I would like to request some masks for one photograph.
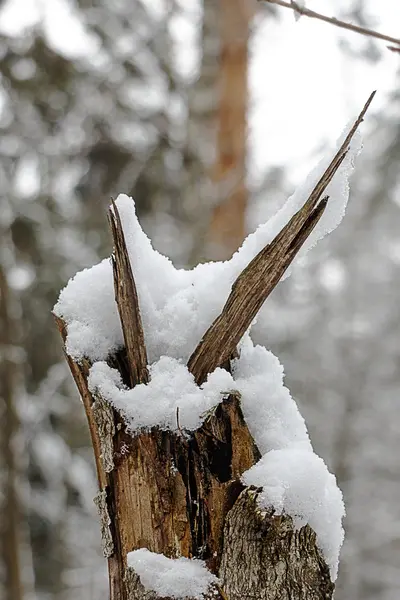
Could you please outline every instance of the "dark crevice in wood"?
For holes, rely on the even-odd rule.
[[[228,422],[226,425],[227,429],[226,430],[227,435],[225,440],[221,440],[212,435],[208,436],[206,439],[207,452],[211,458],[210,465],[210,469],[214,476],[222,483],[232,480],[231,464],[232,452],[232,441],[231,430]],[[216,411],[216,417],[220,418],[220,407],[218,407]]]
[[[108,484],[106,488],[107,498],[107,506],[111,523],[110,527],[114,546],[114,553],[112,557],[108,559],[109,569],[110,600],[126,600],[126,591],[123,583],[125,570],[120,533],[120,525],[118,515],[118,508],[116,504],[115,491],[113,472],[108,475]]]
[[[131,387],[131,380],[130,367],[126,349],[125,347],[120,347],[113,355],[109,355],[106,362],[111,368],[116,369],[120,373],[123,384],[128,387]]]

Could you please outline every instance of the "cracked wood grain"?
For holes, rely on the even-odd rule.
[[[120,530],[116,521],[116,507],[114,489],[114,471],[107,472],[104,466],[102,454],[104,447],[104,440],[102,440],[102,431],[98,427],[96,416],[93,406],[95,401],[88,387],[88,377],[91,364],[86,358],[77,363],[67,352],[65,346],[67,335],[67,327],[63,319],[54,315],[55,320],[64,344],[64,353],[72,375],[81,397],[85,411],[92,443],[99,485],[99,492],[104,499],[110,521],[109,525],[111,538],[107,539],[107,553],[111,555],[107,557],[108,563],[110,600],[127,600],[125,585],[123,580],[124,568],[124,559],[121,552]],[[115,426],[117,424],[117,416],[113,410]],[[114,448],[117,441],[114,435],[113,442]],[[111,539],[113,551],[111,554]]]

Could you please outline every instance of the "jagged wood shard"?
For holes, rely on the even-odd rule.
[[[188,368],[199,385],[206,381],[207,375],[226,362],[235,351],[237,344],[251,324],[261,307],[295,257],[297,253],[321,217],[326,206],[327,198],[319,200],[346,156],[350,142],[362,120],[375,94],[373,92],[326,170],[314,188],[305,204],[291,219],[271,243],[261,250],[238,277],[232,287],[231,293],[221,313],[207,331],[189,359]]]
[[[233,354],[237,345],[255,317],[269,294],[273,290],[322,215],[327,203],[327,196],[310,214],[299,228],[294,227],[292,221],[279,233],[277,237],[254,258],[233,284],[231,292],[221,314],[217,318],[206,333],[190,358],[188,364],[188,369],[193,375],[198,385],[203,384],[209,374],[225,363]]]
[[[138,296],[126,245],[122,224],[118,209],[113,199],[109,212],[109,220],[114,242],[114,253],[112,257],[115,295],[122,327],[129,367],[130,382],[132,387],[139,383],[147,383],[149,379],[147,364],[147,356],[143,330],[138,301]]]

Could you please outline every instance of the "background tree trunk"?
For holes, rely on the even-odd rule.
[[[16,324],[12,314],[15,308],[12,304],[10,291],[4,269],[0,263],[0,344],[2,348],[2,357],[0,361],[0,397],[2,401],[2,427],[1,450],[3,466],[5,472],[2,493],[2,513],[3,517],[1,527],[1,551],[5,569],[5,600],[22,600],[23,595],[20,570],[20,528],[19,501],[17,491],[17,474],[18,462],[16,454],[16,437],[18,429],[18,419],[15,406],[17,379],[17,366],[18,358],[15,354],[17,350],[15,336],[15,328]]]
[[[248,50],[249,26],[252,13],[252,8],[246,0],[219,0],[220,66],[219,74],[217,122],[216,126],[217,136],[217,154],[212,176],[218,190],[218,203],[214,209],[210,226],[208,246],[208,258],[217,259],[225,259],[231,256],[241,244],[245,236],[245,215],[247,203],[246,168],[247,111],[248,101]]]

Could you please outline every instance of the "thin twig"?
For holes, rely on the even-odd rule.
[[[132,386],[141,383],[147,383],[149,379],[147,367],[147,357],[143,330],[136,287],[125,242],[124,234],[119,212],[113,199],[109,212],[109,220],[114,241],[114,253],[112,257],[114,280],[115,296],[119,312],[129,364],[129,372]]]
[[[349,30],[367,36],[383,40],[400,47],[400,39],[360,26],[345,22],[334,17],[330,17],[298,5],[295,1],[287,2],[283,0],[257,0],[259,1],[268,3],[291,9],[300,15],[302,15],[329,23],[341,28]],[[390,49],[396,51],[395,47]]]
[[[228,360],[235,350],[238,343],[252,322],[268,296],[272,291],[323,214],[328,200],[327,196],[320,200],[322,195],[346,156],[351,139],[361,122],[375,94],[373,91],[361,112],[330,164],[314,188],[308,200],[277,235],[272,242],[262,249],[242,272],[234,283],[230,294],[221,313],[206,332],[188,361],[188,369],[193,375],[197,384],[201,385],[206,379],[208,374]]]

